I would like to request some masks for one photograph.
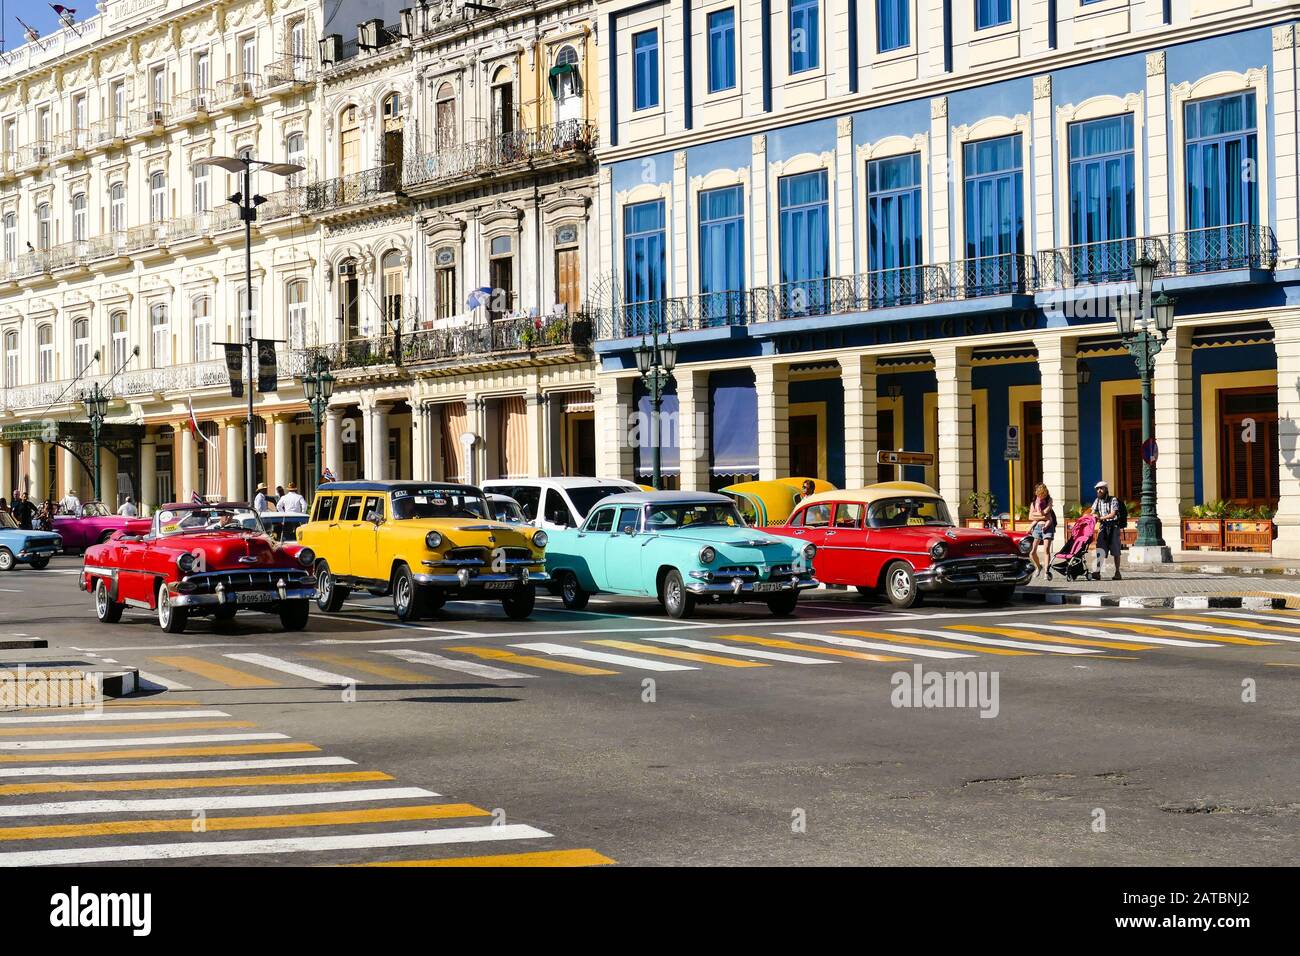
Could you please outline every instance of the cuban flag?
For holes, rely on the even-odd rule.
[[[192,503],[202,505],[206,504],[206,500],[196,491],[192,492],[191,501]]]
[[[330,483],[336,480],[334,475],[330,469],[327,467],[322,471],[321,483]]]

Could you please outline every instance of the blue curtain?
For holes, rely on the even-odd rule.
[[[910,27],[909,20],[910,0],[877,0],[877,26],[878,52],[887,52],[907,46],[910,41]]]
[[[732,88],[736,85],[735,76],[735,9],[725,9],[710,13],[708,19],[709,91],[714,92]]]
[[[966,295],[986,295],[1014,291],[1022,286],[1023,278],[1017,254],[1023,250],[1023,220],[1021,152],[1021,136],[1015,135],[967,144],[964,151],[965,169],[965,219],[966,247],[965,280]]]
[[[1011,0],[977,0],[976,9],[976,30],[1011,22]]]
[[[1253,92],[1191,103],[1185,106],[1187,191],[1187,217],[1186,266],[1191,272],[1240,267],[1249,264],[1259,253],[1251,225],[1259,222],[1258,197],[1258,161],[1255,104]],[[1253,170],[1257,175],[1245,175],[1247,169]]]
[[[1071,267],[1077,281],[1103,281],[1129,278],[1135,247],[1131,239],[1135,232],[1133,126],[1132,115],[1125,115],[1072,124],[1069,129],[1070,167],[1069,171],[1070,209]]]
[[[679,424],[679,400],[674,390],[663,394],[659,432],[661,471],[666,474],[676,474],[680,469]],[[653,466],[654,431],[652,425],[652,410],[649,396],[639,382],[637,388],[638,396],[637,407],[640,414],[639,443],[637,450],[637,475],[643,477],[651,476]]]
[[[662,200],[627,205],[624,209],[624,236],[625,318],[622,331],[623,336],[643,334],[658,326],[665,294],[665,267],[664,204]]]
[[[705,326],[735,324],[744,320],[744,228],[743,187],[735,186],[701,192],[698,199],[700,240],[700,321]]]
[[[869,308],[920,302],[923,296],[920,265],[922,260],[922,215],[919,153],[870,161],[868,168],[868,260],[867,293]]]
[[[638,110],[655,106],[659,104],[658,30],[650,30],[635,34],[633,41],[634,74],[633,78],[634,108]]]
[[[820,31],[819,22],[819,8],[820,0],[791,0],[789,16],[790,36],[790,74],[816,69],[820,64],[819,53]]]
[[[808,173],[783,177],[778,182],[781,278],[782,288],[780,305],[783,314],[819,314],[825,311],[829,301],[827,277],[829,273],[829,221],[827,175],[825,169]]]
[[[746,370],[741,371],[713,373],[710,378],[710,393],[711,421],[710,430],[712,457],[711,470],[713,474],[733,476],[758,474],[758,404],[753,372]]]

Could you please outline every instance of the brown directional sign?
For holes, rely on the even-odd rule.
[[[920,452],[879,450],[876,457],[877,463],[883,465],[906,465],[929,466],[933,465],[935,461],[935,455],[931,453]]]

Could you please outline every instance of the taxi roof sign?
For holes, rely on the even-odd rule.
[[[879,450],[876,457],[877,464],[884,465],[906,465],[929,466],[934,465],[936,456],[932,453],[920,452]]]

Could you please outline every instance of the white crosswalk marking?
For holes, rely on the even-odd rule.
[[[371,802],[417,798],[439,797],[437,793],[419,787],[394,787],[350,790],[215,796],[193,796],[174,798],[123,800],[88,800],[0,806],[0,817],[54,816],[99,813],[176,812],[278,807],[292,807],[314,805]]]
[[[835,645],[860,649],[867,649],[939,659],[952,659],[973,657],[978,655],[958,652],[915,647],[905,645],[870,641],[836,635],[825,635],[806,632],[781,632],[779,636],[788,638],[822,642]]]
[[[421,664],[467,674],[484,679],[501,680],[533,679],[538,675],[523,673],[476,662],[449,658],[433,653],[409,649],[407,650],[376,650],[375,653],[396,657],[411,663]]]
[[[364,682],[356,678],[294,663],[266,655],[254,653],[246,654],[224,654],[227,658],[256,665],[285,673],[324,685],[344,687],[354,686]]]
[[[700,650],[753,658],[800,664],[833,664],[838,662],[807,656],[771,651],[685,638],[657,637],[646,637],[649,641]]]
[[[1278,614],[1271,614],[1221,610],[1209,612],[1212,616],[1253,620],[1269,623],[1280,626],[1290,625],[1300,627],[1300,617]]]
[[[228,713],[217,710],[168,710],[136,712],[114,707],[92,712],[77,712],[65,714],[24,715],[0,717],[0,724],[67,723],[73,723],[81,721],[129,721],[133,723],[138,721],[189,718],[228,717]]]
[[[310,767],[355,765],[355,761],[342,757],[327,756],[323,757],[279,758],[253,760],[201,761],[195,762],[91,765],[0,767],[0,778],[44,776],[67,777],[113,775],[145,775],[243,770],[279,769],[291,767]]]
[[[38,740],[14,742],[0,742],[0,751],[20,751],[65,749],[118,747],[186,743],[216,743],[220,742],[280,740],[288,739],[288,735],[280,733],[231,733],[227,734],[196,734],[152,737]]]
[[[551,655],[625,666],[637,669],[664,672],[697,670],[697,667],[671,663],[626,655],[576,648],[560,644],[540,642],[534,643],[513,644],[512,647]]]
[[[1061,645],[1038,643],[1017,640],[993,638],[951,630],[942,630],[895,628],[897,632],[964,642],[1021,649],[1037,650],[1046,652],[1081,655],[1100,654],[1100,650]]]
[[[141,680],[150,684],[173,691],[188,691],[193,689],[190,686],[149,672],[140,671],[139,676]]]
[[[1083,637],[1116,642],[1138,642],[1172,646],[1202,648],[1223,647],[1221,644],[1205,641],[1197,641],[1139,635],[1132,636],[1090,627],[1046,624],[1035,622],[1033,626],[1040,629],[1057,631]]]
[[[506,824],[396,832],[278,839],[172,843],[37,850],[0,853],[0,866],[38,866],[124,862],[144,860],[273,854],[456,844],[549,838],[550,833],[528,825]]]
[[[1223,635],[1271,641],[1300,643],[1300,636],[1222,626],[1201,623],[1170,620],[1163,617],[1153,618],[1138,618],[1117,617],[1109,619],[1118,622],[1171,628],[1215,635]]]

